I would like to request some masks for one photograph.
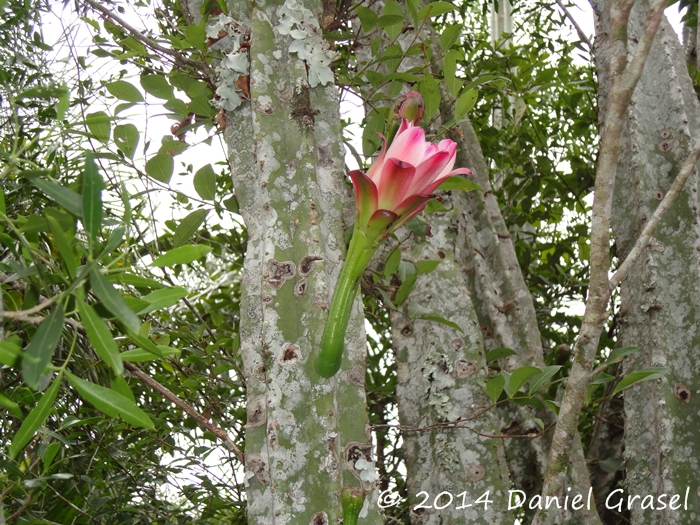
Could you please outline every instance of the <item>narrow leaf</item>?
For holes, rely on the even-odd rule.
[[[421,319],[440,323],[453,328],[463,333],[465,333],[457,323],[448,320],[440,316],[434,315],[423,315],[417,318]]]
[[[24,415],[18,404],[14,401],[8,397],[3,394],[0,394],[0,407],[4,408],[13,414],[16,418],[24,419]]]
[[[30,177],[29,181],[46,195],[72,214],[78,217],[82,217],[82,207],[81,196],[77,193],[56,183],[54,181],[38,177]]]
[[[42,322],[26,348],[22,360],[22,375],[27,385],[34,389],[38,387],[40,378],[50,361],[54,351],[60,339],[64,322],[65,315],[63,306],[59,303],[53,309],[53,310]]]
[[[144,314],[153,311],[172,306],[188,294],[188,291],[182,287],[176,286],[157,290],[143,297],[142,300],[146,301],[150,304],[137,313]]]
[[[151,264],[151,266],[165,267],[169,267],[183,264],[187,264],[199,259],[211,251],[212,247],[198,244],[193,245],[185,245],[173,249],[156,258]]]
[[[444,180],[438,188],[438,190],[446,191],[459,190],[467,192],[475,190],[479,191],[483,191],[479,185],[472,181],[464,177],[460,176],[451,176]]]
[[[158,352],[157,354],[141,348],[129,350],[121,353],[121,360],[129,362],[143,362],[166,358],[179,353],[179,349],[170,347],[162,346],[156,346]]]
[[[7,341],[2,340],[0,343],[0,363],[9,366],[14,366],[17,358],[21,353],[21,347],[17,345]]]
[[[652,367],[639,370],[631,373],[622,378],[622,379],[616,386],[612,394],[613,396],[631,386],[640,382],[657,379],[669,373],[670,369],[662,367]]]
[[[549,366],[545,367],[541,373],[533,377],[530,381],[530,387],[528,393],[532,394],[537,391],[542,387],[547,385],[548,381],[563,367],[555,364],[555,366]]]
[[[76,275],[78,264],[71,242],[55,218],[49,215],[45,215],[52,237],[53,244],[58,251],[65,266],[71,278],[74,279]]]
[[[85,162],[83,174],[82,197],[83,219],[83,223],[88,236],[89,246],[92,247],[96,241],[102,221],[103,212],[102,199],[102,190],[103,182],[98,170],[91,152],[87,152],[85,158]]]
[[[478,90],[474,89],[471,89],[464,92],[459,98],[455,106],[455,119],[458,120],[462,119],[474,106],[478,98]]]
[[[423,20],[429,17],[435,17],[446,13],[456,9],[456,6],[447,2],[441,1],[427,3],[423,8],[420,9],[417,16],[419,20]]]
[[[81,300],[78,303],[79,312],[89,340],[98,356],[118,375],[123,375],[123,365],[119,356],[119,350],[115,341],[109,329],[104,322],[90,305]]]
[[[398,289],[396,293],[395,300],[395,305],[400,306],[407,299],[415,285],[418,275],[419,274],[414,274],[402,282]]]
[[[99,410],[109,416],[115,418],[121,416],[124,421],[134,426],[152,429],[154,428],[153,423],[146,413],[137,406],[133,401],[113,390],[84,380],[66,371],[66,375],[69,381],[83,398],[94,406]]]
[[[98,268],[93,267],[90,272],[90,282],[94,291],[104,306],[113,314],[130,330],[137,332],[140,327],[140,321],[134,312],[128,307],[119,293],[105,277],[100,272]]]
[[[401,251],[396,247],[390,254],[386,261],[384,269],[384,276],[388,278],[389,277],[397,272],[401,261]]]
[[[45,392],[37,404],[26,417],[13,439],[8,449],[10,458],[14,459],[19,451],[20,451],[27,445],[34,435],[37,429],[44,423],[50,412],[57,395],[62,376],[60,373],[52,384]]]
[[[421,274],[429,273],[435,270],[441,261],[439,260],[423,260],[416,263],[416,273]]]

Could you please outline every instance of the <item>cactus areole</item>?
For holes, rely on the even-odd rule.
[[[463,168],[453,170],[456,152],[456,143],[448,139],[435,143],[426,142],[424,130],[413,121],[409,121],[404,115],[400,115],[402,120],[394,139],[387,148],[386,139],[382,136],[383,144],[378,156],[366,173],[358,170],[349,173],[353,182],[357,212],[353,234],[348,253],[332,301],[315,367],[320,376],[328,378],[336,374],[341,366],[345,335],[353,303],[360,285],[361,278],[373,254],[386,237],[425,208],[428,201],[434,197],[433,193],[445,179],[456,174],[471,174],[470,170]]]

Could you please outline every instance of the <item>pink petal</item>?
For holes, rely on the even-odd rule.
[[[353,182],[357,212],[357,219],[361,225],[366,225],[372,215],[377,211],[378,194],[377,188],[374,182],[370,179],[361,171],[357,170],[353,170],[349,174]]]
[[[366,176],[376,184],[378,184],[381,176],[381,172],[385,161],[387,145],[386,139],[383,134],[377,133],[382,139],[383,144],[377,158],[374,160],[367,173]]]
[[[398,218],[392,225],[392,231],[396,229],[413,217],[425,209],[426,203],[434,197],[431,195],[413,195],[402,202],[397,209]]]
[[[390,158],[396,158],[415,166],[419,164],[424,155],[427,144],[425,140],[425,134],[423,129],[419,127],[407,127],[406,131],[398,131],[386,154]]]
[[[467,175],[473,175],[472,171],[466,168],[461,168],[452,171],[442,175],[431,184],[425,189],[425,193],[431,193],[435,191],[446,179],[454,175],[462,174]]]
[[[423,161],[416,169],[416,173],[413,179],[413,183],[408,190],[405,195],[413,195],[431,193],[425,189],[429,186],[445,172],[447,167],[453,167],[449,164],[454,164],[454,152],[446,151],[440,151]]]
[[[378,188],[378,203],[377,205],[379,209],[392,210],[402,201],[407,190],[412,184],[416,170],[414,166],[394,158],[389,158],[385,163],[382,171],[381,178]]]

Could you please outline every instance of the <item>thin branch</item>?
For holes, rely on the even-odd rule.
[[[627,275],[630,269],[637,260],[650,241],[660,221],[673,204],[676,199],[680,194],[690,176],[694,173],[697,164],[700,159],[700,137],[697,138],[695,147],[690,153],[677,176],[661,202],[654,212],[634,246],[626,258],[615,273],[610,279],[610,286],[611,290],[616,288]]]
[[[574,18],[568,10],[560,0],[555,0],[557,4],[562,10],[567,18],[573,25],[580,39],[588,45],[589,49],[592,49],[592,45],[589,39],[585,34]]]
[[[93,0],[82,0],[94,10],[99,12],[105,18],[111,20],[131,34],[134,38],[153,50],[160,52],[173,57],[178,61],[204,73],[208,78],[213,80],[214,76],[213,73],[206,63],[192,60],[184,56],[180,53],[164,46],[147,37],[141,32],[105,6],[101,5]]]
[[[128,362],[124,362],[124,367],[131,373],[154,390],[161,394],[189,415],[194,418],[201,427],[211,432],[224,442],[242,464],[244,462],[244,457],[242,453],[235,443],[225,431],[215,426],[205,417],[173,393],[166,387],[145,373],[133,364]]]

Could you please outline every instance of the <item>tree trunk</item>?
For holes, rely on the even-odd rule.
[[[662,221],[649,244],[620,286],[620,343],[624,346],[637,346],[640,350],[625,361],[624,375],[645,367],[667,367],[670,371],[664,378],[635,385],[624,392],[625,428],[626,492],[639,497],[631,509],[632,524],[685,524],[697,521],[698,495],[696,488],[700,442],[696,432],[700,422],[694,397],[699,385],[700,359],[695,351],[700,344],[700,311],[700,273],[698,264],[699,240],[697,177],[695,173]],[[626,131],[621,147],[620,163],[616,175],[612,225],[620,262],[628,255],[641,231],[674,179],[700,131],[700,108],[687,72],[684,52],[673,29],[664,18],[659,28],[644,71],[627,112]],[[631,43],[641,35],[646,3],[638,2],[633,9],[628,27]],[[606,2],[598,6],[602,44],[597,57],[600,70],[606,71]],[[681,508],[660,510],[657,497],[667,493],[666,504],[674,494],[680,494]],[[609,79],[604,75],[599,79],[603,101],[610,88]],[[654,498],[654,507],[641,508],[645,495]],[[683,506],[687,488],[689,492],[687,511]],[[628,57],[634,46],[628,45]]]
[[[342,370],[330,380],[319,378],[313,367],[335,284],[344,259],[343,204],[350,201],[345,179],[339,113],[339,93],[334,85],[310,87],[305,63],[288,50],[292,38],[278,33],[278,8],[284,2],[256,4],[251,13],[246,2],[234,2],[230,15],[250,31],[250,96],[241,106],[227,113],[225,134],[234,184],[248,236],[241,295],[241,350],[247,394],[247,414],[245,455],[248,523],[270,524],[297,523],[321,525],[338,523],[342,518],[341,495],[344,487],[359,487],[369,494],[360,515],[362,524],[382,523],[376,503],[375,479],[364,389],[365,336],[359,300],[350,319]],[[320,19],[322,11],[320,2],[299,2]],[[189,13],[199,13],[199,2],[191,2]]]

